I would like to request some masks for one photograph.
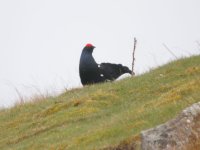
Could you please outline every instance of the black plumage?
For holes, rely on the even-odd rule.
[[[96,83],[108,81],[108,80],[112,81],[116,79],[120,76],[125,73],[127,73],[131,74],[131,70],[129,70],[129,68],[120,64],[116,64],[106,63],[97,64],[92,55],[92,53],[95,47],[91,44],[87,44],[83,49],[80,59],[79,68],[79,76],[80,74],[81,83],[84,85]]]

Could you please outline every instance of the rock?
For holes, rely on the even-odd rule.
[[[156,127],[142,132],[141,135],[142,141],[142,145],[141,143],[142,150],[188,150],[190,149],[195,150],[200,149],[200,102],[199,102],[195,104],[194,104],[190,107],[189,107],[182,111],[183,112],[176,117],[176,118],[171,120],[164,124],[160,125]]]

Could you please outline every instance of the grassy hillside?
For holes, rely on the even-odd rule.
[[[0,111],[0,149],[20,150],[27,149],[40,150],[49,149],[56,150],[68,149],[72,150],[76,149],[87,150],[94,149],[113,148],[117,146],[136,145],[140,142],[140,130],[144,130],[165,122],[174,117],[184,108],[200,100],[200,56],[193,57],[179,60],[160,67],[140,76],[135,77],[116,82],[89,86],[79,89],[74,89],[54,98],[48,98],[41,101],[30,102]]]

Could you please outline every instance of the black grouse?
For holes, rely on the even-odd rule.
[[[80,59],[79,69],[79,73],[81,81],[82,84],[84,85],[96,83],[108,81],[112,81],[116,79],[120,76],[125,73],[129,73],[130,74],[132,73],[130,69],[129,71],[129,68],[120,64],[116,64],[106,63],[97,64],[92,55],[92,53],[95,47],[91,44],[87,44],[83,49]]]

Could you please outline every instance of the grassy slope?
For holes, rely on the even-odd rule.
[[[159,124],[163,123],[177,115],[182,109],[200,100],[200,56],[193,57],[179,60],[168,64],[143,75],[116,82],[94,85],[69,91],[59,96],[36,102],[23,104],[10,109],[0,110],[0,149],[38,149],[96,149],[108,147],[116,145],[120,143],[128,143],[131,141],[139,141],[139,136],[141,131],[155,126]]]

